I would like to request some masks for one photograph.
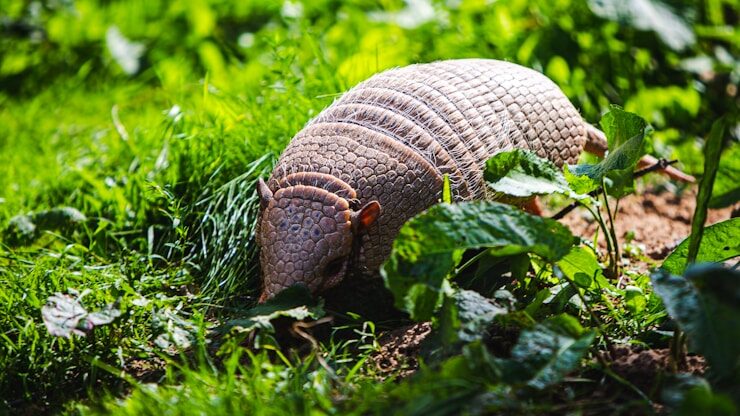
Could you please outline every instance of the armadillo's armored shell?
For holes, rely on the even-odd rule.
[[[350,90],[313,120],[294,138],[282,155],[268,184],[273,192],[291,182],[289,176],[301,172],[313,172],[335,177],[343,185],[339,187],[347,195],[353,190],[360,205],[375,200],[384,208],[379,218],[362,237],[359,267],[374,273],[390,251],[392,240],[406,220],[439,200],[444,175],[449,175],[454,200],[480,199],[486,196],[483,174],[486,160],[497,152],[514,148],[531,150],[559,165],[576,161],[586,141],[586,127],[578,112],[555,84],[540,73],[514,64],[492,60],[452,60],[393,69],[374,76]],[[331,181],[320,180],[315,185],[332,192],[336,186],[323,186]]]

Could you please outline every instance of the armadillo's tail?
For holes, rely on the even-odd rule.
[[[608,143],[605,134],[593,125],[587,123],[587,140],[583,150],[603,158],[608,148]],[[687,174],[671,166],[667,166],[659,170],[662,173],[675,180],[689,183],[693,183],[697,180],[692,176]],[[637,168],[642,169],[655,165],[658,161],[654,156],[646,155],[638,162]]]

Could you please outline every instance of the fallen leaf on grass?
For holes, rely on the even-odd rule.
[[[90,313],[80,304],[80,300],[84,294],[76,297],[59,293],[56,293],[48,299],[46,304],[42,309],[42,318],[47,329],[51,335],[69,338],[73,335],[86,336],[94,327],[109,324],[122,313],[118,308],[118,301],[108,305],[100,311]]]

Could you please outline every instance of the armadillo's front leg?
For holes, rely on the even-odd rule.
[[[544,211],[541,203],[538,197],[536,196],[522,203],[521,207],[524,211],[534,215],[544,216]]]

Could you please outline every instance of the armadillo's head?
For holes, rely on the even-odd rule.
[[[339,284],[347,272],[356,236],[374,222],[380,211],[380,204],[372,201],[359,210],[353,210],[348,200],[324,189],[312,186],[300,185],[281,187],[274,194],[260,178],[258,185],[258,191],[262,213],[258,225],[256,240],[260,248],[260,259],[263,281],[263,291],[259,301],[267,300],[280,291],[294,284],[304,284],[314,294]]]

